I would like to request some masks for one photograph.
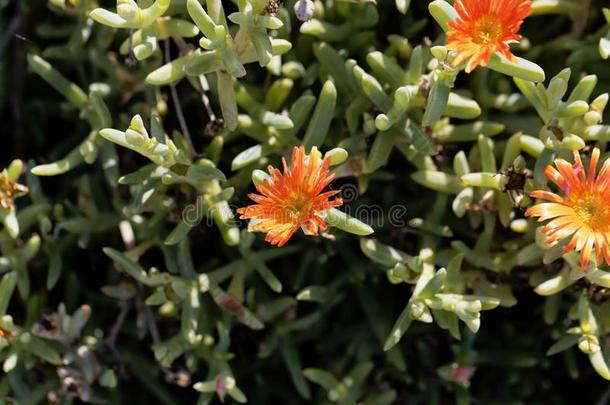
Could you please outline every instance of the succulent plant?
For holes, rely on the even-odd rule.
[[[376,2],[361,0],[116,0],[38,0],[14,2],[0,0],[0,92],[0,105],[8,123],[0,156],[0,358],[0,396],[8,403],[157,403],[350,404],[567,402],[576,391],[580,401],[607,403],[610,374],[610,159],[607,105],[610,80],[610,10],[600,0],[453,0]]]

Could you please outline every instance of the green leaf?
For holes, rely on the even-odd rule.
[[[321,146],[324,142],[334,115],[337,98],[337,91],[332,81],[326,81],[321,92],[309,125],[303,139],[303,144],[308,152],[313,146]]]
[[[321,286],[310,286],[301,290],[297,295],[297,300],[302,301],[324,302],[328,297],[328,288]]]
[[[49,291],[53,289],[57,282],[61,274],[62,266],[63,261],[61,253],[57,251],[57,247],[55,247],[51,252],[49,256],[49,263],[47,277],[46,286]]]
[[[308,368],[303,371],[303,375],[309,380],[315,383],[320,385],[328,391],[334,389],[339,383],[335,376],[329,372],[324,370],[313,368]]]
[[[5,315],[17,281],[17,273],[14,271],[5,274],[2,278],[2,280],[0,283],[0,317]]]
[[[413,257],[392,247],[383,244],[374,239],[368,239],[362,238],[360,241],[360,247],[364,254],[372,260],[378,263],[391,267],[399,263],[402,263],[413,260]]]
[[[453,194],[458,194],[464,187],[460,179],[455,176],[439,171],[426,170],[424,171],[418,171],[411,174],[411,178],[417,183],[436,191]]]
[[[293,383],[302,398],[309,399],[311,396],[311,392],[307,383],[303,377],[303,373],[300,358],[295,346],[289,336],[287,336],[280,348],[283,359],[290,374]]]
[[[567,334],[562,337],[547,350],[546,355],[551,356],[560,352],[564,351],[577,344],[580,339],[580,335]]]
[[[170,245],[175,245],[179,243],[185,239],[194,226],[196,226],[198,222],[189,223],[182,218],[176,226],[166,238],[163,244]]]
[[[234,87],[233,88],[234,78],[224,71],[217,71],[218,85],[218,93],[219,101],[225,123],[228,129],[235,130],[238,124],[238,118],[237,105]]]
[[[234,314],[240,322],[254,330],[260,330],[264,328],[263,324],[252,312],[242,305],[242,304],[238,299],[227,293],[217,286],[213,284],[210,287],[210,292],[215,303],[224,310]]]
[[[589,358],[592,365],[596,372],[602,377],[607,380],[610,380],[610,369],[609,362],[607,357],[601,349],[597,351],[589,354]]]
[[[190,16],[197,26],[201,31],[203,35],[209,39],[214,39],[216,36],[215,30],[216,24],[212,19],[206,12],[198,0],[187,0],[187,10]]]
[[[410,312],[410,306],[408,303],[403,310],[399,317],[395,323],[383,347],[384,351],[388,351],[398,343],[409,327],[412,321],[412,318]]]
[[[533,82],[543,82],[545,79],[545,73],[543,69],[535,63],[516,56],[514,61],[509,61],[502,55],[496,52],[492,54],[487,67],[498,72],[517,78]]]
[[[449,31],[449,22],[457,19],[458,17],[457,13],[453,7],[449,3],[444,0],[435,0],[429,4],[428,8],[430,13],[443,30],[444,31]]]
[[[192,55],[177,58],[149,73],[145,80],[149,84],[157,86],[169,85],[170,84],[175,83],[182,79],[186,73],[187,69],[187,63],[192,63],[197,56],[194,57]],[[218,64],[213,67],[217,68],[221,64]]]
[[[378,132],[374,140],[368,155],[366,165],[366,169],[367,173],[373,173],[381,167],[386,165],[388,161],[393,148],[400,134],[392,130],[385,132]]]
[[[321,42],[314,44],[313,49],[314,54],[322,66],[331,76],[338,89],[341,93],[349,92],[351,88],[348,81],[344,57],[341,56],[339,52],[326,42]]]
[[[435,144],[430,137],[430,136],[423,132],[419,126],[415,124],[412,120],[408,120],[405,126],[404,130],[411,144],[415,149],[419,153],[428,156],[435,155],[437,152],[437,148]]]
[[[354,218],[335,208],[332,208],[326,212],[325,220],[329,225],[350,233],[361,236],[366,236],[374,233],[373,228],[355,218]]]
[[[247,399],[244,393],[236,386],[235,386],[228,390],[228,392],[229,396],[239,403],[246,403]]]
[[[78,107],[85,107],[88,103],[88,97],[82,89],[73,83],[69,82],[66,78],[57,71],[44,59],[36,55],[28,55],[27,57],[29,65],[32,69],[67,99],[69,102]]]
[[[424,115],[422,119],[422,126],[428,127],[440,120],[447,106],[449,100],[449,96],[455,79],[455,74],[452,72],[448,72],[437,70],[433,76],[433,80],[428,97]]]
[[[60,356],[56,350],[43,340],[39,338],[28,333],[25,333],[20,336],[20,340],[24,345],[25,350],[26,350],[50,363],[54,365],[62,365],[62,360]]]
[[[257,144],[239,153],[233,160],[231,164],[231,170],[235,171],[247,166],[257,161],[267,154],[267,150],[262,146],[264,145]]]
[[[223,172],[216,168],[211,166],[203,165],[191,165],[187,171],[186,175],[185,175],[188,180],[194,182],[198,184],[202,181],[213,180],[226,181],[226,178]]]
[[[255,269],[268,286],[274,291],[278,293],[282,292],[282,284],[273,273],[265,263],[261,261],[255,261],[254,264]]]
[[[135,279],[148,286],[157,286],[166,284],[171,280],[171,276],[166,273],[160,273],[154,276],[149,276],[141,266],[129,258],[124,254],[108,247],[102,249],[104,253],[114,261],[121,266],[121,268]]]

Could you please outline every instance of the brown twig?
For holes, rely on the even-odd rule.
[[[204,81],[205,79],[204,75],[198,75],[198,81],[200,88],[196,88],[201,94],[202,102],[210,120],[211,121],[216,121],[216,116],[214,112],[211,107],[210,101],[207,95],[205,83]],[[179,38],[173,38],[176,45],[179,49],[181,54],[185,54],[189,52],[189,47],[187,43],[183,39],[178,37]]]
[[[581,38],[585,30],[589,14],[590,8],[591,0],[584,0],[580,6],[581,10],[580,14],[575,17],[570,36],[572,39],[576,39]]]
[[[198,78],[199,84],[201,87],[201,91],[200,89],[202,101],[211,122],[212,121],[216,121],[216,116],[211,107],[209,99],[206,92],[205,87],[204,79],[203,75],[199,75]]]
[[[143,302],[143,309],[146,317],[149,330],[154,345],[158,345],[161,341],[159,332],[155,321],[154,316],[149,306]]]
[[[21,16],[17,15],[11,21],[3,36],[0,39],[0,59],[10,40],[14,38],[17,38],[21,40],[26,40],[25,38],[18,34],[16,32],[21,25],[22,21]]]
[[[117,338],[131,308],[131,303],[127,302],[122,305],[119,314],[116,319],[106,339],[107,344],[114,347]]]
[[[188,129],[184,115],[182,107],[180,103],[175,84],[171,83],[170,86],[170,92],[173,102],[175,109],[176,115],[180,125],[182,133],[186,140],[189,148],[192,154],[196,156],[196,153],[189,130]],[[165,57],[166,63],[171,62],[170,51],[170,42],[168,39],[165,43]]]

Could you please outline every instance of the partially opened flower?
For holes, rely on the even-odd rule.
[[[580,156],[578,152],[574,151],[574,163],[570,163],[563,159],[556,159],[554,163],[555,167],[550,165],[545,168],[545,175],[563,191],[563,197],[550,191],[538,190],[531,193],[532,197],[546,200],[551,202],[541,203],[529,208],[526,212],[526,216],[538,217],[538,221],[552,220],[541,229],[547,236],[547,241],[551,243],[562,240],[571,236],[570,240],[564,248],[565,252],[573,250],[581,253],[580,264],[582,268],[586,269],[594,252],[599,266],[605,261],[610,265],[610,159],[605,161],[600,171],[596,177],[596,167],[599,161],[600,149],[594,148],[589,165],[588,173],[586,173]]]
[[[300,227],[306,234],[317,235],[319,229],[325,230],[327,226],[323,218],[324,212],[339,206],[343,203],[341,198],[330,199],[340,192],[336,190],[322,192],[336,176],[329,171],[330,161],[329,157],[322,159],[320,152],[314,146],[309,155],[304,154],[306,149],[302,146],[293,148],[291,167],[287,164],[286,159],[282,157],[283,173],[271,166],[267,167],[270,177],[261,184],[256,184],[256,189],[261,194],[248,194],[256,204],[238,209],[242,219],[250,219],[249,232],[267,232],[266,241],[278,246],[283,246]]]
[[[468,60],[466,72],[470,72],[479,65],[486,66],[491,57],[492,53],[499,52],[511,61],[515,57],[510,51],[509,42],[521,40],[521,36],[518,32],[524,19],[532,12],[531,0],[455,0],[455,9],[458,15],[458,19],[449,23],[448,39],[447,48],[456,52],[458,56],[453,60],[454,67]]]
[[[28,187],[20,184],[12,180],[6,169],[0,172],[0,206],[7,210],[12,209],[14,205],[14,199],[18,197],[26,195],[29,191]]]
[[[14,326],[12,317],[9,315],[5,315],[0,317],[0,350],[1,350],[9,345],[11,340],[17,336],[18,336],[18,329]]]

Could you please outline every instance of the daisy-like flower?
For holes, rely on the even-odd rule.
[[[537,190],[531,193],[532,197],[546,200],[551,202],[541,203],[529,208],[524,215],[531,217],[538,217],[538,222],[552,220],[541,229],[547,236],[547,242],[552,243],[559,241],[571,236],[570,240],[564,248],[566,252],[573,250],[581,253],[580,264],[582,269],[587,269],[593,250],[599,266],[605,261],[610,265],[610,159],[605,161],[600,171],[596,177],[596,169],[600,155],[600,149],[594,148],[586,174],[579,152],[574,151],[574,164],[559,158],[554,161],[554,167],[550,165],[545,168],[545,175],[563,191],[563,196],[544,190]]]
[[[241,208],[237,210],[242,219],[250,219],[249,232],[266,232],[266,241],[279,247],[283,246],[298,229],[302,228],[303,232],[310,235],[318,235],[318,229],[324,230],[328,227],[322,216],[324,212],[332,208],[342,205],[343,201],[340,197],[330,199],[340,192],[336,190],[322,192],[334,178],[335,174],[329,171],[330,161],[329,157],[322,159],[320,152],[314,146],[309,155],[304,154],[306,149],[302,146],[293,148],[291,167],[287,164],[286,159],[282,157],[283,173],[270,165],[268,169],[270,178],[266,179],[263,184],[256,184],[256,189],[260,194],[248,194],[256,204]]]
[[[486,66],[493,52],[499,52],[510,60],[514,60],[514,56],[510,51],[509,42],[521,40],[521,36],[518,32],[524,19],[532,12],[531,0],[455,0],[455,9],[458,15],[457,19],[449,23],[447,48],[458,53],[453,62],[455,67],[468,60],[465,71],[469,73],[479,65]]]

